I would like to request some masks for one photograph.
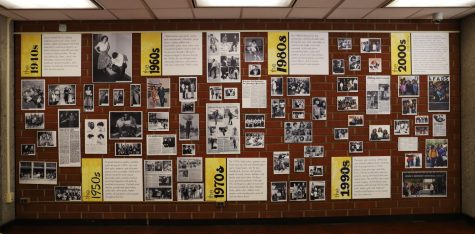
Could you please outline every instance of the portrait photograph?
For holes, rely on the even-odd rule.
[[[179,101],[182,102],[193,102],[197,101],[197,95],[198,91],[197,78],[195,77],[180,77],[179,80]]]
[[[130,106],[133,107],[141,107],[141,84],[130,84]]]
[[[327,118],[327,101],[326,97],[313,97],[312,100],[312,120],[326,120]]]
[[[261,64],[249,64],[248,71],[249,69],[248,76],[251,77],[261,77],[261,73],[262,69],[261,68]]]
[[[92,58],[93,62],[92,66],[93,74],[92,73],[94,83],[105,83],[128,82],[132,82],[132,33],[102,33],[100,34],[92,34],[92,41],[93,45],[92,52]]]
[[[245,62],[264,62],[264,38],[262,37],[246,37],[244,38],[245,56]]]
[[[352,48],[352,38],[337,38],[337,46],[338,50],[351,50]]]
[[[147,109],[155,109],[170,108],[170,96],[171,98],[170,89],[170,79],[168,78],[148,78],[147,81]]]
[[[90,84],[86,84],[84,85],[83,98],[83,108],[84,112],[94,112],[94,85]]]
[[[109,89],[99,89],[99,106],[109,106]]]
[[[199,114],[179,114],[179,138],[181,141],[186,140],[199,140]]]
[[[283,77],[271,77],[271,96],[283,96]]]
[[[194,156],[196,151],[196,147],[195,144],[182,144],[182,155],[185,156]]]
[[[287,200],[287,182],[285,181],[279,181],[277,182],[271,182],[271,202],[286,202]]]
[[[113,106],[124,106],[124,102],[125,102],[124,98],[125,94],[124,89],[113,89]]]
[[[21,79],[21,110],[45,110],[45,79]]]
[[[361,71],[361,56],[357,55],[351,55],[350,57],[349,55],[348,63],[349,71]]]
[[[143,135],[142,134],[143,130],[142,117],[142,111],[109,111],[109,140],[128,140],[126,139],[134,140],[141,140]]]
[[[344,59],[332,59],[332,74],[335,75],[340,75],[345,74],[345,63]]]

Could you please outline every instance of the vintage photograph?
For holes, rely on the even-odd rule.
[[[133,107],[140,107],[141,105],[141,84],[130,84],[130,106]]]
[[[325,181],[309,181],[309,200],[312,201],[324,201],[325,199]]]
[[[304,146],[304,157],[307,158],[311,158],[324,157],[324,146]]]
[[[265,140],[264,136],[265,136],[264,132],[246,132],[245,135],[245,148],[264,148]]]
[[[289,151],[279,151],[277,152],[273,152],[273,170],[274,174],[290,174],[290,160]]]
[[[372,141],[390,141],[390,125],[369,125],[369,135],[370,133],[369,140]]]
[[[309,167],[309,175],[310,177],[323,176],[324,171],[322,170],[324,169],[322,165],[312,165],[310,166]]]
[[[429,116],[427,115],[419,115],[415,116],[415,123],[416,125],[423,124],[429,124]]]
[[[340,75],[345,74],[345,63],[344,59],[332,59],[332,74],[335,75]]]
[[[422,154],[420,153],[406,153],[405,156],[405,168],[407,169],[418,168],[422,168],[422,161],[423,163]]]
[[[76,85],[74,84],[56,84],[52,85],[48,85],[48,105],[51,106],[74,105],[76,105]]]
[[[295,158],[294,161],[294,173],[301,173],[305,172],[305,159],[303,158]]]
[[[394,120],[394,135],[409,135],[410,133],[410,121],[406,119],[404,120]]]
[[[249,64],[248,69],[248,76],[251,77],[261,77],[262,70],[261,68],[261,64]]]
[[[305,111],[292,111],[292,119],[305,119]]]
[[[99,89],[99,106],[109,106],[109,89]]]
[[[85,119],[85,130],[84,134],[85,142],[85,154],[107,154],[107,147],[108,149],[107,140],[107,119]]]
[[[337,140],[347,140],[349,139],[349,135],[348,128],[334,128],[334,139]]]
[[[198,201],[204,201],[204,184],[202,183],[177,183],[177,201],[193,202]]]
[[[245,128],[250,128],[248,129],[256,128],[260,129],[265,128],[265,114],[245,114]]]
[[[84,112],[94,112],[94,85],[92,84],[86,84],[84,85],[83,98],[83,106]]]
[[[381,53],[381,38],[361,38],[360,41],[360,53]]]
[[[80,126],[80,110],[76,109],[70,109],[72,110],[65,109],[61,109],[59,110],[58,111],[58,122],[59,128],[79,128]]]
[[[37,131],[37,147],[56,147],[57,145],[57,132],[55,131]]]
[[[435,137],[445,137],[447,134],[447,115],[445,114],[433,114],[432,117],[432,136]]]
[[[348,115],[348,127],[353,127],[364,126],[364,115]]]
[[[45,110],[45,79],[22,79],[21,82],[21,110]]]
[[[350,55],[348,61],[349,59],[349,71],[361,71],[361,56],[357,55]]]
[[[285,118],[286,112],[285,108],[286,104],[286,99],[271,99],[271,118]]]
[[[224,88],[224,99],[229,99],[233,100],[234,99],[238,99],[238,88]]]
[[[57,184],[57,162],[40,162],[34,161],[36,162],[26,161],[19,161],[19,184],[48,184],[52,185]]]
[[[25,113],[25,129],[44,129],[45,125],[45,120],[44,113]]]
[[[378,115],[379,114],[391,114],[390,91],[390,76],[366,76],[366,114]]]
[[[271,182],[271,202],[286,202],[287,200],[287,182],[285,181],[279,181],[277,182]]]
[[[429,134],[429,126],[415,126],[415,136],[428,136]]]
[[[292,109],[303,110],[305,109],[305,99],[292,99]]]
[[[206,120],[206,127],[207,145],[206,152],[209,154],[236,154],[240,153],[240,103],[208,103],[206,106],[207,119]]]
[[[417,115],[417,98],[402,98],[402,114],[405,115]]]
[[[148,131],[169,131],[169,112],[148,112],[148,122],[147,127],[148,125]]]
[[[82,201],[81,192],[81,186],[55,186],[54,189],[55,202],[60,202],[73,201],[78,202]]]
[[[113,89],[113,106],[124,106],[124,102],[125,102],[124,98],[125,94],[124,89]]]
[[[196,151],[195,144],[182,144],[182,155],[185,156],[194,156]]]
[[[145,201],[172,201],[173,199],[173,194],[172,187],[158,187],[154,188],[150,187],[147,187],[145,190]]]
[[[287,80],[287,95],[290,96],[310,96],[310,77],[288,77]]]
[[[338,50],[351,50],[352,48],[352,38],[337,38],[337,46]]]
[[[173,201],[173,187],[172,160],[144,160],[144,187],[145,201]]]
[[[447,197],[447,172],[428,171],[426,172],[419,171],[415,172],[402,172],[402,198],[412,198],[435,197]]]
[[[337,111],[357,111],[358,109],[358,96],[337,96]]]
[[[142,156],[142,143],[130,142],[126,142],[128,143],[115,143],[115,156]]]
[[[21,144],[21,156],[33,156],[37,153],[34,152],[36,152],[35,148],[35,144]]]
[[[198,97],[197,96],[198,90],[197,77],[180,77],[179,80],[179,101],[182,102],[196,102]]]
[[[271,77],[271,96],[283,96],[283,77]]]
[[[264,38],[262,37],[246,37],[245,39],[244,37],[245,55],[245,62],[264,62]]]
[[[337,92],[358,92],[358,78],[356,77],[337,77]]]
[[[203,181],[202,171],[203,169],[203,159],[200,157],[178,157],[177,160],[177,182],[199,182]]]
[[[183,141],[184,140],[199,140],[199,114],[179,114],[179,140]]]
[[[307,182],[305,181],[290,181],[290,187],[289,191],[290,197],[290,201],[307,201]]]
[[[100,34],[92,34],[93,52],[92,50],[93,62],[92,66],[93,70],[93,82],[98,83],[131,82],[132,78],[132,33],[104,33]]]
[[[363,141],[350,141],[349,144],[349,153],[363,153]]]
[[[447,168],[448,166],[448,139],[426,139],[425,144],[425,168]]]
[[[142,121],[142,111],[109,111],[109,140],[124,140],[129,139],[134,140],[138,140],[142,139],[143,126]]]
[[[151,156],[168,155],[177,155],[177,139],[175,134],[148,134],[146,135],[147,155]]]
[[[147,81],[147,109],[153,109],[170,108],[170,99],[171,95],[170,88],[170,79],[168,78],[148,78]]]
[[[380,58],[369,58],[368,63],[369,72],[378,73],[382,72],[382,59]]]
[[[432,76],[432,75],[428,77],[428,112],[450,112],[450,78],[448,75],[438,76]]]
[[[327,118],[327,104],[326,97],[313,97],[312,100],[312,120],[326,120]]]
[[[209,89],[209,100],[212,101],[220,101],[222,100],[223,92],[222,86],[210,86]]]
[[[240,60],[241,56],[240,51],[240,32],[207,32],[207,83],[220,83],[239,82],[241,81]]]
[[[398,76],[398,85],[399,89],[398,91],[399,97],[419,97],[419,88],[420,90],[419,76]]]
[[[181,112],[184,113],[195,113],[195,102],[181,102]]]
[[[284,122],[284,143],[312,143],[313,136],[312,133],[312,122],[310,121],[303,121],[299,122]]]

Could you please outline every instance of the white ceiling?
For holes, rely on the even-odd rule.
[[[142,19],[430,19],[435,12],[444,12],[444,19],[459,19],[475,12],[475,7],[469,8],[417,8],[385,9],[379,8],[390,0],[297,0],[292,8],[194,8],[191,0],[96,0],[105,10],[8,10],[0,8],[0,14],[15,20],[23,21],[46,20],[119,20]]]

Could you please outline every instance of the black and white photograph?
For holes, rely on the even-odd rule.
[[[304,173],[305,171],[305,159],[303,158],[295,158],[294,161],[294,173]]]
[[[147,155],[151,156],[168,155],[177,155],[177,139],[176,134],[147,134],[146,137],[147,148],[146,151]]]
[[[304,146],[304,157],[307,158],[311,158],[324,157],[324,146]]]
[[[109,89],[99,89],[99,106],[109,106]]]
[[[352,48],[352,38],[337,38],[337,46],[338,50],[351,50]]]
[[[271,99],[271,118],[285,118],[286,112],[285,105],[286,107],[286,99]]]
[[[195,113],[195,102],[181,102],[181,112],[184,113]]]
[[[391,114],[391,106],[390,99],[391,95],[390,88],[390,76],[366,76],[366,114],[378,115],[381,114]]]
[[[271,77],[271,96],[283,96],[283,77]]]
[[[420,171],[414,172],[402,172],[402,198],[414,198],[437,197],[447,197],[447,172],[440,171]]]
[[[305,99],[292,99],[292,109],[300,110],[304,110],[305,108]]]
[[[415,123],[416,125],[425,124],[429,124],[429,116],[427,115],[416,115],[415,118]]]
[[[394,135],[409,135],[410,133],[410,121],[407,119],[403,119],[405,120],[394,120]]]
[[[245,148],[264,148],[265,140],[264,136],[265,136],[264,132],[246,132],[245,135]]]
[[[358,78],[356,77],[337,77],[337,92],[358,92]]]
[[[147,109],[155,109],[170,108],[170,99],[171,95],[170,88],[170,79],[168,78],[148,78],[147,81]]]
[[[360,53],[381,53],[381,38],[360,38]]]
[[[57,145],[57,132],[55,131],[38,131],[37,134],[37,147],[56,147]]]
[[[178,157],[177,160],[177,182],[202,182],[203,180],[202,172],[203,170],[203,159],[200,157]]]
[[[169,131],[169,112],[148,112],[148,131]]]
[[[415,136],[428,136],[429,134],[429,126],[415,126]]]
[[[399,97],[419,97],[420,88],[419,77],[420,76],[398,76],[398,86],[399,88],[398,93]]]
[[[241,56],[240,51],[240,32],[207,32],[207,83],[236,83],[241,81],[241,77],[240,60]]]
[[[115,156],[142,156],[142,143],[132,142],[129,142],[125,143],[115,143]]]
[[[36,153],[35,144],[21,144],[21,156],[34,156]]]
[[[173,188],[171,187],[156,187],[158,188],[147,187],[145,190],[145,200],[148,201],[173,201]]]
[[[369,58],[368,62],[368,66],[369,72],[375,73],[379,73],[382,72],[382,59],[380,58]]]
[[[448,139],[426,139],[425,144],[425,168],[448,168]]]
[[[44,113],[25,113],[25,129],[44,129],[45,125],[45,118]]]
[[[199,114],[179,114],[179,137],[180,141],[189,140],[199,140]]]
[[[357,111],[358,109],[358,96],[337,96],[337,111]]]
[[[124,98],[125,94],[124,89],[113,89],[113,106],[124,106],[125,101]]]
[[[245,114],[245,128],[250,129],[256,128],[259,129],[265,128],[265,114]]]
[[[141,84],[130,84],[130,106],[133,107],[140,107],[141,105]]]
[[[290,201],[307,201],[307,182],[305,181],[290,181],[290,187],[289,191],[290,197]]]
[[[223,90],[222,86],[210,86],[209,89],[209,100],[212,101],[221,101],[222,99],[223,94]]]
[[[287,95],[290,96],[310,96],[310,77],[288,77],[287,80]]]
[[[348,115],[348,127],[355,127],[364,126],[364,115]]]
[[[173,201],[173,179],[172,160],[144,160],[144,187],[145,201]]]
[[[224,88],[224,99],[228,99],[233,100],[238,99],[238,88]]]
[[[327,102],[326,97],[313,97],[312,100],[312,120],[326,120],[327,118]]]
[[[324,172],[324,170],[322,169],[324,169],[322,165],[313,165],[309,166],[309,176],[312,177],[323,176]]]
[[[334,139],[337,140],[347,140],[349,139],[349,135],[348,128],[334,128]]]
[[[124,140],[129,139],[134,140],[138,140],[142,139],[143,126],[142,121],[143,119],[141,111],[109,111],[109,140]]]
[[[279,151],[277,152],[273,152],[273,173],[276,174],[290,174],[290,162],[289,151]]]
[[[198,97],[197,98],[198,90],[197,77],[180,77],[179,80],[179,101],[182,102],[196,102]]]
[[[350,55],[348,61],[349,59],[349,65],[348,63],[349,71],[361,71],[361,56],[357,55]]]
[[[402,98],[402,115],[417,115],[417,98]]]
[[[422,154],[420,153],[406,153],[405,156],[405,169],[420,168],[422,168],[423,159],[422,158]]]
[[[264,62],[264,38],[262,37],[246,37],[245,39],[244,37],[245,55],[245,62]]]
[[[390,141],[390,125],[369,125],[369,140],[372,141]]]
[[[34,161],[36,162],[26,161],[19,161],[19,184],[47,184],[52,185],[57,184],[57,162],[42,162]]]
[[[332,74],[335,75],[340,75],[345,74],[345,63],[344,59],[332,59]]]
[[[248,71],[248,76],[251,77],[258,78],[256,77],[261,77],[262,70],[261,68],[261,64],[249,64]]]
[[[108,147],[107,142],[108,137],[107,133],[108,129],[107,123],[107,119],[85,119],[85,123],[84,142],[85,142],[84,151],[85,154],[107,154]]]
[[[48,85],[48,105],[51,106],[75,105],[76,105],[76,85],[74,84],[55,84],[53,85]]]
[[[292,119],[305,119],[305,111],[292,111]]]
[[[195,144],[182,144],[182,155],[185,156],[194,156],[196,151],[196,147]]]
[[[93,52],[92,50],[93,58],[93,62],[92,66],[93,70],[93,82],[98,83],[131,82],[132,78],[132,33],[102,33],[100,34],[92,34]]]
[[[363,153],[364,149],[363,151],[363,141],[350,141],[349,144],[349,153]]]
[[[82,201],[82,199],[81,186],[56,186],[54,187],[54,191],[55,201],[58,202],[78,202]]]
[[[177,201],[188,202],[204,201],[204,184],[202,183],[177,183]]]
[[[445,114],[433,114],[432,117],[432,136],[437,137],[445,137],[447,134],[447,115]]]
[[[450,76],[446,75],[442,75],[438,76],[434,75],[430,75],[428,78],[428,112],[450,112]]]
[[[312,122],[310,121],[303,121],[299,122],[284,122],[284,143],[312,143],[313,136],[312,133]]]
[[[45,79],[22,79],[21,82],[21,110],[45,110]]]
[[[286,202],[287,200],[287,182],[285,181],[279,181],[277,182],[271,182],[271,202]]]
[[[80,124],[80,112],[79,110],[75,110],[61,109],[62,110],[58,110],[58,120],[59,128],[79,128]]]
[[[94,112],[94,85],[92,84],[86,84],[84,85],[83,94],[83,106],[84,112]]]
[[[206,150],[207,154],[240,154],[240,105],[239,103],[206,103],[206,133],[207,141]]]
[[[324,201],[325,199],[325,181],[309,181],[309,200],[312,201]]]

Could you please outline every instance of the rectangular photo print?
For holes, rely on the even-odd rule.
[[[363,153],[363,141],[350,141],[349,144],[349,153]]]
[[[337,96],[337,111],[357,111],[358,109],[358,96]]]
[[[184,113],[195,113],[195,102],[181,102],[181,112]]]
[[[319,165],[312,165],[310,166],[309,167],[309,176],[312,177],[323,176],[324,172],[323,170],[323,166]]]
[[[292,99],[292,109],[300,110],[304,110],[305,108],[305,99]]]
[[[245,53],[245,62],[264,62],[264,38],[262,37],[245,37],[244,39]]]
[[[76,105],[76,85],[74,84],[55,84],[53,85],[48,85],[48,105],[51,106],[75,105]]]
[[[148,131],[169,131],[169,112],[148,112]]]
[[[256,128],[257,129],[261,129],[265,128],[265,114],[245,114],[245,128],[250,129]]]
[[[37,147],[56,147],[57,145],[57,132],[55,131],[37,131]]]
[[[307,181],[290,181],[290,187],[289,191],[290,197],[290,201],[307,201]]]
[[[36,153],[35,144],[21,144],[21,156],[34,156]]]
[[[109,111],[109,140],[141,140],[143,137],[143,122],[142,111]]]
[[[304,146],[304,157],[307,158],[315,158],[324,157],[324,146]]]
[[[45,86],[45,79],[21,79],[21,110],[45,110],[45,93],[46,95]]]
[[[251,77],[256,78],[261,77],[262,70],[261,68],[261,64],[249,64],[248,69],[248,76]]]
[[[94,112],[94,85],[92,84],[86,84],[84,85],[83,100],[83,108],[84,112]]]
[[[177,201],[182,202],[189,202],[204,201],[204,184],[202,183],[177,183]]]
[[[334,139],[337,140],[348,140],[349,138],[349,133],[348,128],[334,128]]]
[[[420,171],[414,172],[402,172],[402,197],[405,198],[447,197],[447,172],[431,171]]]
[[[450,112],[450,76],[448,75],[434,76],[436,75],[429,75],[428,78],[428,112]]]
[[[58,202],[81,202],[82,200],[81,186],[56,186],[54,187],[54,191],[55,201]]]
[[[417,115],[417,98],[402,98],[402,115]]]
[[[265,136],[264,132],[248,132],[246,133],[245,134],[245,148],[264,148],[265,140]]]
[[[337,77],[337,92],[358,92],[358,77]]]
[[[338,50],[351,50],[352,48],[352,38],[337,38],[337,46]]]
[[[394,120],[394,135],[409,135],[410,133],[410,121],[406,119],[402,120]]]
[[[415,136],[428,136],[429,134],[429,126],[415,126]]]
[[[197,96],[198,90],[197,77],[179,77],[179,101],[182,102],[196,102],[198,97]]]
[[[200,157],[178,157],[177,160],[177,182],[201,182],[203,181],[203,177],[202,173],[203,169],[203,159]]]
[[[301,173],[305,172],[305,159],[303,158],[294,158],[294,173]]]
[[[224,88],[224,99],[233,100],[238,99],[238,88]]]
[[[273,152],[273,173],[274,175],[281,174],[290,174],[290,160],[289,151],[275,151],[277,152]]]
[[[372,141],[390,141],[390,125],[369,125],[369,133],[370,135],[369,140]]]
[[[429,124],[429,116],[427,115],[419,115],[415,116],[415,123],[416,125],[425,124]]]
[[[292,111],[292,119],[305,119],[305,111]]]
[[[335,75],[341,75],[345,74],[345,60],[343,59],[332,59],[332,74]]]
[[[284,143],[312,143],[313,136],[312,131],[312,122],[310,121],[303,121],[299,122],[284,122]]]
[[[349,71],[361,71],[361,56],[359,55],[350,55],[348,61],[349,59]]]
[[[113,89],[113,106],[124,106],[125,104],[125,99],[124,101],[125,93],[124,89]]]
[[[283,85],[284,85],[283,81],[283,77],[271,77],[271,96],[283,96]]]
[[[221,101],[222,99],[223,94],[223,90],[222,86],[210,86],[209,89],[209,100],[212,101]]]
[[[188,140],[199,140],[199,114],[179,114],[179,138],[181,141]]]
[[[327,101],[326,97],[313,97],[312,100],[312,120],[326,120],[327,118]]]
[[[115,143],[115,156],[133,156],[138,157],[142,156],[142,143],[130,142],[126,142],[128,143]]]
[[[360,38],[360,53],[381,53],[381,38]]]
[[[170,99],[171,95],[170,88],[170,79],[168,78],[148,78],[147,81],[147,109],[153,109],[170,108]]]
[[[133,107],[141,107],[141,84],[130,84],[130,106]]]
[[[285,181],[279,181],[275,182],[271,182],[271,202],[287,202],[287,182]]]
[[[425,168],[448,168],[448,139],[426,139],[425,144]]]
[[[369,72],[374,73],[381,73],[382,71],[382,59],[380,58],[369,58],[368,63],[368,68]]]
[[[398,76],[398,85],[399,89],[398,91],[399,97],[419,97],[419,88],[420,90],[419,76]]]
[[[348,115],[348,127],[355,127],[364,126],[364,115]]]
[[[99,106],[109,106],[109,89],[99,89]]]
[[[310,77],[288,77],[287,80],[287,95],[290,96],[310,96],[310,89],[311,91],[310,82]]]
[[[196,147],[195,144],[182,144],[182,155],[185,156],[194,156],[196,151]]]
[[[93,45],[92,58],[93,62],[92,66],[93,70],[93,83],[105,83],[128,82],[132,82],[132,33],[102,33],[100,34],[92,34],[92,41]]]
[[[44,129],[45,127],[45,120],[44,113],[25,113],[25,129]]]
[[[286,99],[271,99],[271,118],[285,118],[286,112],[285,105],[286,107]]]
[[[312,201],[324,201],[325,199],[325,181],[309,181],[309,200]]]
[[[406,153],[405,156],[405,169],[420,168],[422,168],[422,161],[423,163],[422,153]]]
[[[206,106],[206,138],[207,145],[206,150],[207,154],[238,154],[241,152],[240,147],[240,103],[208,103]]]

